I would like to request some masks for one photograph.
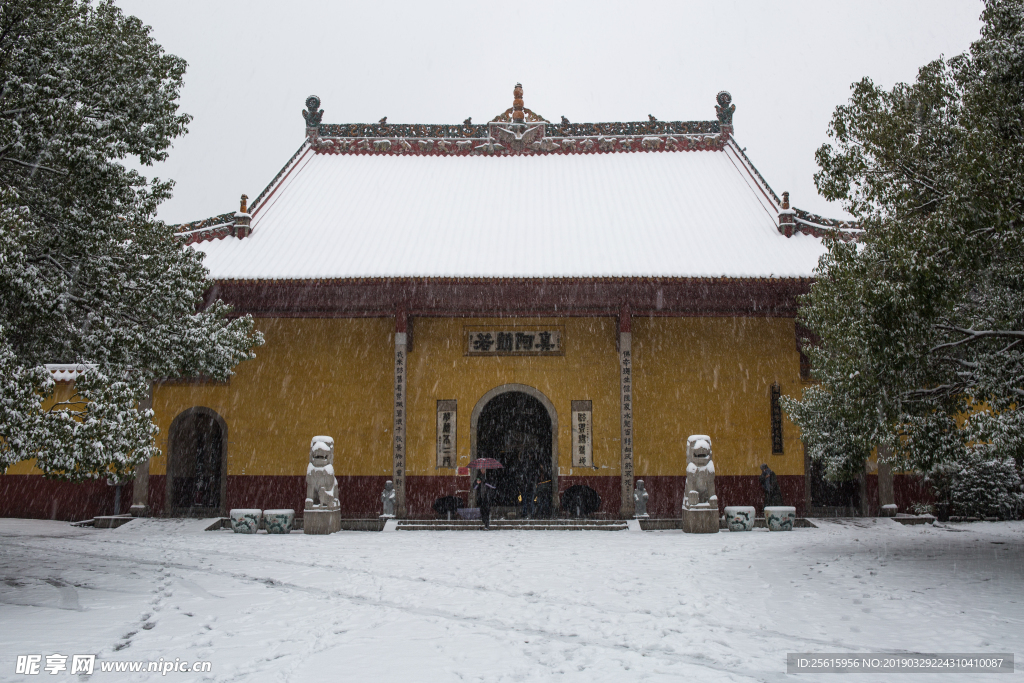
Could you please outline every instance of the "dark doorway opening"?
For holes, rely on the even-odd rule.
[[[491,504],[496,507],[520,508],[522,500],[535,496],[539,504],[534,515],[550,514],[552,467],[552,420],[545,407],[538,399],[520,391],[509,391],[497,395],[484,406],[477,421],[477,444],[476,457],[497,459],[504,467],[487,473],[488,481],[496,487]]]
[[[176,514],[200,514],[219,513],[221,507],[224,459],[226,437],[221,418],[211,411],[194,409],[178,417],[172,428],[170,438],[169,496],[172,512]]]
[[[811,496],[811,504],[814,514],[821,516],[856,516],[860,514],[861,502],[861,486],[859,480],[853,480],[833,482],[826,478],[824,464],[811,460],[808,464]]]

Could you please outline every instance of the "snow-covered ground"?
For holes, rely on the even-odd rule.
[[[137,520],[117,530],[78,529],[61,522],[1,519],[0,528],[0,680],[67,680],[70,674],[16,675],[17,654],[98,654],[96,673],[88,680],[345,681],[781,681],[937,681],[992,680],[979,675],[943,674],[786,676],[786,652],[1015,652],[1024,656],[1024,523],[978,523],[937,527],[903,527],[889,520],[844,520],[787,533],[751,532],[700,536],[671,532],[342,532],[328,537],[247,535],[204,531],[196,520]],[[100,673],[99,661],[162,659],[212,662],[211,674]]]

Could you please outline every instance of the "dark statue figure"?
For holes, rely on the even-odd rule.
[[[717,118],[721,124],[731,125],[734,111],[735,111],[735,105],[731,104],[732,98],[730,93],[726,91],[720,91],[716,97],[717,103],[716,108]]]
[[[306,99],[305,104],[307,109],[302,112],[303,118],[305,119],[307,127],[318,127],[321,123],[324,111],[319,109],[321,102],[317,96],[311,96]]]
[[[761,467],[762,472],[759,478],[760,484],[764,494],[764,507],[781,506],[785,505],[782,496],[781,491],[776,474],[769,468],[767,464],[762,464]]]

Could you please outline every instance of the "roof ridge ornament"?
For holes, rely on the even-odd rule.
[[[523,124],[524,123],[550,123],[547,119],[529,109],[524,107],[523,90],[521,83],[517,83],[514,89],[513,94],[514,98],[512,107],[506,110],[492,119],[490,123],[498,123],[503,122]]]
[[[731,94],[727,91],[720,91],[716,97],[717,104],[715,108],[718,120],[721,124],[728,125],[732,125],[733,114],[736,108],[734,104],[731,104],[732,100]]]
[[[306,123],[307,133],[307,137],[311,137],[310,129],[314,129],[314,133],[318,132],[318,129],[321,124],[322,118],[324,113],[323,109],[319,109],[321,102],[320,98],[314,95],[310,95],[305,101],[306,109],[302,111],[302,115]]]
[[[524,123],[524,110],[523,89],[521,83],[517,83],[513,92],[514,98],[513,102],[512,123]]]
[[[782,200],[778,214],[778,228],[779,232],[788,238],[793,236],[796,231],[795,210],[790,207],[790,194],[787,190],[782,193]]]
[[[494,119],[488,125],[488,140],[486,144],[477,146],[476,149],[490,153],[507,148],[517,152],[523,152],[530,144],[537,143],[545,137],[545,120],[535,115],[524,107],[523,90],[521,83],[517,83],[513,91],[513,107]],[[527,119],[527,112],[531,115]]]

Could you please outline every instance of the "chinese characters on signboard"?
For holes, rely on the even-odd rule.
[[[437,468],[453,468],[457,467],[456,442],[456,412],[457,402],[453,400],[437,400]]]
[[[406,333],[396,333],[395,338],[394,395],[394,428],[393,477],[396,494],[400,506],[404,505],[404,481],[406,466],[405,440],[406,426],[406,413],[405,409],[406,397]]]
[[[627,332],[620,333],[620,364],[621,412],[621,491],[624,508],[632,506],[632,496],[634,469],[633,437],[632,376],[631,335]]]
[[[466,328],[467,342],[466,351],[467,355],[562,355],[562,330],[557,328],[545,329],[492,329]]]
[[[771,386],[770,393],[771,421],[771,432],[772,454],[777,455],[783,454],[782,413],[780,404],[781,392],[781,387],[777,381]]]
[[[594,467],[592,443],[593,439],[592,426],[592,401],[579,401],[573,400],[571,404],[572,438],[572,467]]]

